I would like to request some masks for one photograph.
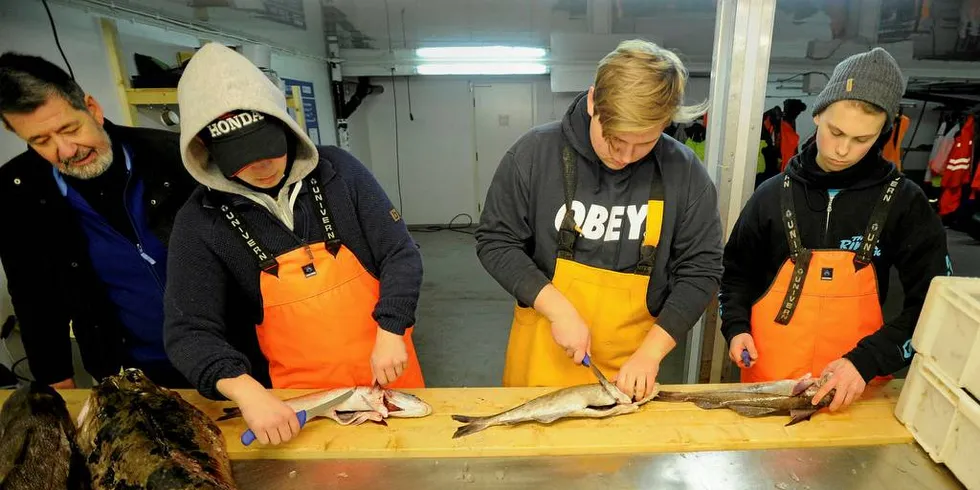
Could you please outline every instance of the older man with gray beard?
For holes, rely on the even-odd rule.
[[[41,58],[8,52],[0,56],[0,115],[6,128],[26,142],[29,149],[0,167],[0,254],[30,367],[36,380],[60,388],[74,388],[70,328],[74,331],[86,370],[98,380],[128,366],[142,369],[150,379],[165,386],[181,387],[189,384],[171,365],[164,351],[162,333],[167,244],[175,216],[195,186],[180,161],[177,132],[116,126],[106,119],[98,102],[57,66]]]

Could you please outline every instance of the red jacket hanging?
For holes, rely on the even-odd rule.
[[[900,115],[894,123],[894,130],[882,150],[882,155],[884,159],[893,163],[901,171],[902,169],[901,152],[902,142],[910,124],[910,118],[905,115]]]
[[[940,215],[947,215],[959,209],[963,185],[964,186],[970,183],[973,154],[974,119],[972,115],[966,118],[958,136],[955,137],[952,149],[950,150],[945,169],[943,173],[941,185],[943,190],[940,200]]]
[[[973,182],[971,186],[972,190],[971,199],[976,199],[978,191],[980,191],[980,165],[978,165],[978,168],[975,174]]]
[[[781,122],[780,139],[779,143],[780,147],[780,152],[782,160],[780,169],[784,171],[789,162],[798,152],[800,137],[794,127],[788,122],[784,120]]]
[[[976,166],[976,170],[973,181],[971,185],[972,191],[971,199],[977,199],[977,193],[980,192],[980,160]]]

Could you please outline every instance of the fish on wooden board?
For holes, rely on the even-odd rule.
[[[548,424],[563,418],[604,418],[633,413],[657,395],[657,389],[642,400],[635,401],[601,377],[600,382],[563,388],[533,399],[518,406],[500,413],[488,416],[476,416],[452,415],[453,420],[466,424],[457,428],[453,436],[454,440],[494,426],[519,424],[527,422],[536,422]]]
[[[68,411],[64,400],[55,390],[44,384],[32,382],[14,391],[0,410],[0,490],[80,490],[89,488],[90,479],[85,462],[76,444],[76,429]]]
[[[138,369],[128,369],[118,375],[109,377],[93,388],[78,417],[78,443],[89,464],[94,489],[140,490],[145,489],[189,490],[194,489],[217,490],[235,490],[225,441],[218,427],[205,414],[172,391],[156,386]]]
[[[658,394],[657,401],[674,402],[691,402],[703,409],[718,409],[725,408],[747,417],[757,417],[781,415],[788,415],[792,418],[785,426],[790,426],[809,419],[820,409],[830,405],[837,390],[832,390],[816,405],[811,404],[813,398],[828,378],[816,379],[808,375],[798,380],[783,380],[767,383],[760,383],[729,389],[683,392],[672,392],[662,391]]]
[[[416,396],[408,393],[383,388],[376,385],[372,387],[354,387],[354,394],[322,416],[344,425],[357,425],[370,421],[385,425],[385,419],[390,417],[405,418],[418,418],[427,416],[432,413],[432,407]],[[285,400],[286,404],[295,411],[306,410],[319,406],[332,399],[347,393],[352,388],[343,388],[320,391]],[[225,414],[220,417],[219,421],[240,417],[242,412],[236,407],[224,409]]]

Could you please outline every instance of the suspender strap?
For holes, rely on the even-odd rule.
[[[880,240],[880,235],[886,221],[897,191],[899,185],[901,181],[901,175],[890,181],[882,193],[881,199],[877,202],[872,212],[868,226],[863,236],[861,246],[854,259],[855,269],[860,270],[872,263],[874,252]]]
[[[562,151],[562,170],[565,201],[565,214],[557,235],[558,249],[557,258],[569,260],[573,259],[575,243],[579,234],[572,207],[577,184],[576,157],[573,149],[566,143]]]
[[[791,280],[782,305],[776,318],[775,322],[786,326],[791,320],[800,299],[807,274],[812,252],[811,250],[803,248],[797,223],[793,201],[792,183],[788,174],[784,176],[781,194],[781,212],[785,231],[790,250],[790,259],[794,264]]]
[[[794,262],[794,266],[790,283],[787,292],[775,321],[780,324],[787,325],[791,320],[800,299],[812,255],[812,251],[808,249],[804,249]]]
[[[279,264],[275,257],[267,253],[264,248],[256,238],[252,237],[244,227],[242,222],[227,204],[221,204],[220,209],[226,221],[241,239],[258,260],[261,271],[272,275],[278,277]]]
[[[796,219],[793,201],[792,183],[788,175],[784,175],[783,184],[781,195],[781,212],[785,231],[790,250],[790,257],[795,261],[796,257],[801,253],[803,249]]]
[[[652,272],[656,258],[663,223],[664,211],[665,191],[662,174],[659,162],[653,161],[653,175],[650,186],[650,195],[647,210],[646,227],[643,242],[640,249],[640,259],[634,273],[641,275],[649,276]]]
[[[309,183],[314,202],[316,205],[319,218],[324,229],[324,233],[325,247],[330,254],[336,257],[342,244],[340,239],[336,232],[333,216],[325,199],[318,181],[315,177],[309,177]]]
[[[279,264],[276,258],[267,252],[265,247],[245,229],[244,223],[231,209],[227,203],[223,203],[219,206],[225,220],[241,239],[257,259],[261,270],[274,276],[278,277]],[[342,243],[336,231],[333,218],[318,181],[314,176],[308,180],[319,218],[324,230],[324,240],[327,251],[336,257],[341,247]]]

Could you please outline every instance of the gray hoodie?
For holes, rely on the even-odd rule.
[[[180,126],[180,148],[183,161],[188,171],[197,181],[211,189],[244,196],[262,205],[292,230],[293,224],[293,207],[304,178],[316,167],[319,158],[316,146],[287,112],[283,93],[250,61],[233,50],[217,43],[209,43],[200,49],[186,68],[178,85],[178,101],[181,109]],[[239,182],[225,178],[217,167],[209,164],[209,153],[198,135],[211,121],[226,113],[238,109],[253,110],[278,118],[291,130],[297,142],[295,159],[290,172],[276,199],[266,194],[249,189]],[[214,79],[226,74],[235,76],[236,83],[228,84]]]
[[[523,305],[532,305],[539,292],[554,275],[557,250],[557,230],[564,212],[561,153],[566,142],[577,152],[578,183],[572,208],[583,233],[576,242],[574,261],[607,270],[632,272],[638,263],[654,166],[661,166],[666,194],[663,226],[656,261],[647,295],[648,308],[659,324],[678,341],[693,326],[717,291],[722,271],[722,236],[716,191],[703,166],[690,149],[664,134],[649,155],[619,171],[602,165],[591,144],[585,93],[572,103],[562,121],[537,127],[518,140],[502,159],[490,186],[477,233],[477,253],[485,269]]]
[[[216,382],[248,373],[267,386],[271,386],[267,362],[256,340],[256,327],[264,322],[260,262],[239,232],[230,227],[219,205],[228,204],[249,234],[270,256],[278,256],[302,245],[324,241],[326,233],[312,190],[300,180],[313,173],[321,184],[323,202],[332,213],[335,233],[368,273],[379,280],[380,290],[372,315],[379,328],[402,336],[414,323],[422,275],[422,258],[403,221],[371,173],[349,153],[332,146],[315,147],[286,112],[284,96],[252,63],[233,51],[215,44],[203,47],[188,64],[177,91],[182,111],[181,150],[185,166],[197,181],[212,189],[198,188],[178,213],[169,246],[164,333],[167,354],[174,365],[205,397],[221,399]],[[224,178],[218,169],[208,163],[208,153],[196,134],[215,118],[233,109],[252,109],[280,119],[292,133],[294,161],[285,185],[276,197],[252,191],[237,182]],[[347,327],[326,315],[323,319],[324,333]]]

